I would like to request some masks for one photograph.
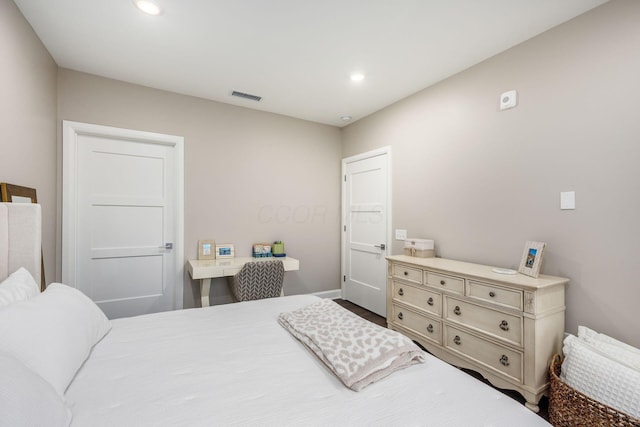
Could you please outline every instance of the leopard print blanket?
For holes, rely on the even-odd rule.
[[[300,309],[280,314],[278,320],[281,325],[308,348],[349,388],[358,391],[396,371],[417,363],[425,362],[424,352],[409,339],[399,333],[374,324],[356,315],[329,299],[324,299]]]

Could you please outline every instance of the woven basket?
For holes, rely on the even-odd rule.
[[[589,426],[616,426],[625,427],[629,426],[640,427],[640,420],[632,417],[594,400],[574,389],[562,381],[559,377],[561,370],[562,358],[556,353],[551,361],[550,370],[549,415],[549,422],[554,426],[558,427]]]

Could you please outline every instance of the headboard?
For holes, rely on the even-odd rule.
[[[40,204],[14,203],[0,203],[0,281],[21,267],[25,267],[33,276],[37,284],[41,282],[41,208]]]

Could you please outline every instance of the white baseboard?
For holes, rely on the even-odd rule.
[[[322,298],[330,299],[333,299],[342,298],[342,294],[341,289],[337,289],[333,290],[313,293],[311,294]]]

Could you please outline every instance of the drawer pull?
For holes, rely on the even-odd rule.
[[[408,274],[408,271],[404,271],[404,275],[407,276],[408,276],[409,272]]]
[[[453,340],[453,342],[457,345],[461,345],[461,339],[460,337],[456,335]]]
[[[489,292],[489,296],[493,298],[496,295],[495,292],[491,291]]]
[[[402,320],[403,318],[403,313],[401,312],[399,312],[397,318],[398,316],[398,319]]]
[[[431,324],[429,324],[426,329],[429,333],[433,333],[434,329],[433,325]]]
[[[405,295],[404,294],[403,288],[401,288],[398,290],[398,294],[401,296]]]
[[[434,305],[434,301],[432,297],[429,297],[428,301],[427,299],[427,304],[431,306],[432,306]]]
[[[509,331],[509,326],[507,321],[506,320],[502,320],[499,326],[504,331]]]
[[[444,280],[440,280],[440,284],[443,285],[447,284],[446,283],[446,281]]]
[[[510,364],[509,359],[508,361],[508,356],[504,355],[502,355],[500,359],[500,363],[504,366],[509,366]]]
[[[459,306],[455,306],[454,311],[453,309],[453,313],[457,315],[461,315],[461,310]]]

